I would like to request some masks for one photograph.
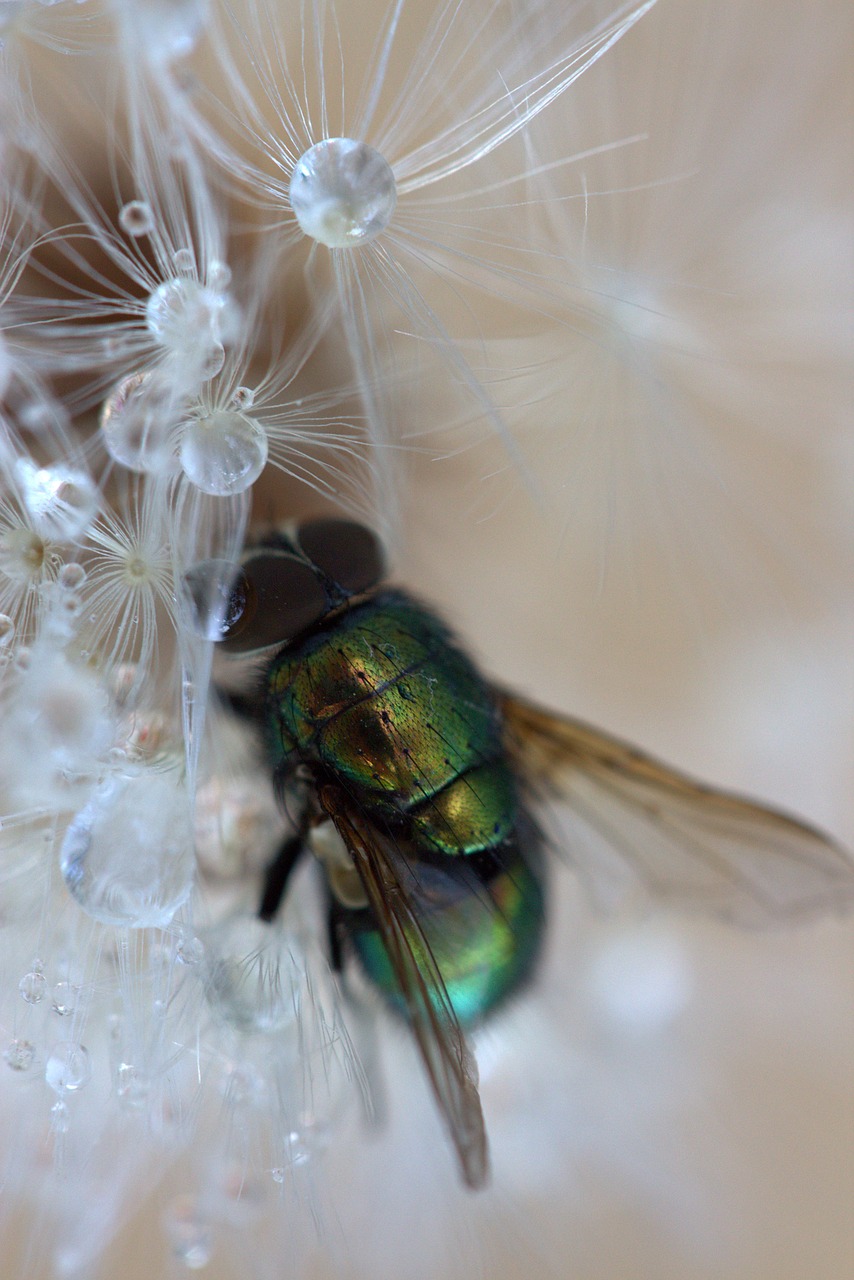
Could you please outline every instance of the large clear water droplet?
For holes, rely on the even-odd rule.
[[[204,940],[205,946],[206,994],[213,1007],[230,1025],[243,1032],[258,1033],[277,1031],[293,1023],[297,1015],[297,994],[302,980],[302,960],[276,929],[253,916],[240,915],[224,922],[207,933]]]
[[[79,1090],[87,1084],[91,1077],[92,1069],[88,1050],[82,1045],[73,1041],[63,1041],[56,1045],[48,1059],[45,1068],[45,1078],[48,1085],[57,1093],[61,1095]]]
[[[133,927],[166,927],[189,895],[194,869],[192,830],[185,792],[174,772],[158,772],[150,768],[128,776],[112,778],[102,785],[87,806],[73,820],[66,833],[60,853],[61,871],[71,894],[88,914],[103,923]]]
[[[161,469],[169,455],[169,437],[176,420],[174,397],[168,389],[149,374],[135,373],[123,379],[116,385],[103,404],[100,421],[103,443],[112,458],[126,468],[140,472],[153,472]]]
[[[185,277],[175,277],[161,283],[151,294],[146,305],[146,324],[152,336],[178,361],[190,367],[185,371],[189,386],[195,377],[206,381],[222,369],[225,357],[223,342],[230,339],[235,323],[232,306],[226,292]]]
[[[331,138],[315,144],[296,163],[290,183],[289,199],[298,223],[305,234],[330,247],[343,249],[370,242],[388,226],[395,209],[397,197],[396,183],[391,167],[381,154],[366,143],[347,138]]]
[[[215,642],[221,640],[228,630],[234,624],[236,607],[232,587],[239,570],[233,562],[219,559],[210,559],[193,566],[184,576],[180,585],[180,598],[185,605],[189,622],[193,630],[207,640]]]
[[[37,532],[43,537],[60,542],[73,540],[81,536],[89,527],[96,515],[98,507],[98,490],[94,482],[86,473],[65,464],[39,467],[29,459],[18,458],[15,469],[25,504]]]
[[[180,450],[180,461],[187,478],[203,492],[216,496],[225,496],[245,492],[261,474],[266,463],[268,451],[267,437],[262,425],[254,418],[232,410],[217,410],[206,416],[193,419],[185,424]]]

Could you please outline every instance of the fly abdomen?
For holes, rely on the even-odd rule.
[[[415,841],[447,855],[471,854],[504,844],[513,834],[517,813],[515,786],[510,771],[502,759],[497,758],[460,774],[433,796],[420,802],[409,810]]]

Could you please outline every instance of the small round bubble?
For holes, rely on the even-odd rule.
[[[40,1003],[45,997],[47,990],[47,982],[43,973],[40,969],[35,968],[23,976],[19,983],[19,992],[26,1003],[33,1005]]]
[[[142,201],[134,200],[125,204],[121,209],[119,215],[119,222],[123,230],[135,238],[150,234],[154,226],[153,214],[149,205]]]
[[[238,386],[234,391],[231,398],[231,407],[237,410],[248,410],[254,402],[255,394],[254,390],[246,386]]]
[[[396,183],[392,169],[382,155],[366,143],[347,138],[331,138],[315,144],[296,163],[290,183],[289,199],[298,223],[306,235],[332,248],[346,248],[368,243],[387,228],[394,213],[397,197]]]
[[[180,462],[186,476],[197,488],[210,495],[226,496],[244,492],[257,480],[266,465],[268,450],[267,436],[261,424],[254,418],[235,411],[217,410],[206,416],[193,419],[186,423],[180,449]]]
[[[173,255],[173,264],[178,271],[185,272],[192,272],[195,268],[195,255],[192,249],[186,248],[179,248]]]
[[[58,576],[58,580],[61,586],[65,589],[72,592],[79,590],[86,580],[86,572],[82,565],[75,563],[68,563],[62,567]]]
[[[55,984],[51,997],[52,1008],[59,1017],[66,1017],[72,1015],[76,1008],[76,989],[67,981],[62,981]]]
[[[77,1091],[85,1086],[91,1078],[92,1069],[88,1050],[82,1045],[73,1041],[63,1041],[56,1045],[48,1058],[45,1069],[45,1079],[50,1088],[60,1095]]]

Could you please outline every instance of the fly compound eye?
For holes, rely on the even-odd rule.
[[[385,562],[382,547],[376,535],[368,528],[353,521],[334,519],[317,519],[300,524],[297,534],[302,551],[324,574],[348,594],[360,593],[375,585],[385,574]]]
[[[224,650],[231,653],[247,653],[283,644],[324,616],[329,607],[323,586],[310,566],[289,554],[264,550],[251,555],[243,564],[232,585],[225,619],[220,635]]]

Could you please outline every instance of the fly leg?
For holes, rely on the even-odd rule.
[[[261,900],[257,917],[266,922],[270,922],[275,916],[283,899],[291,872],[305,849],[307,836],[311,823],[307,809],[301,817],[295,832],[284,840],[274,857],[268,865],[264,877]]]

